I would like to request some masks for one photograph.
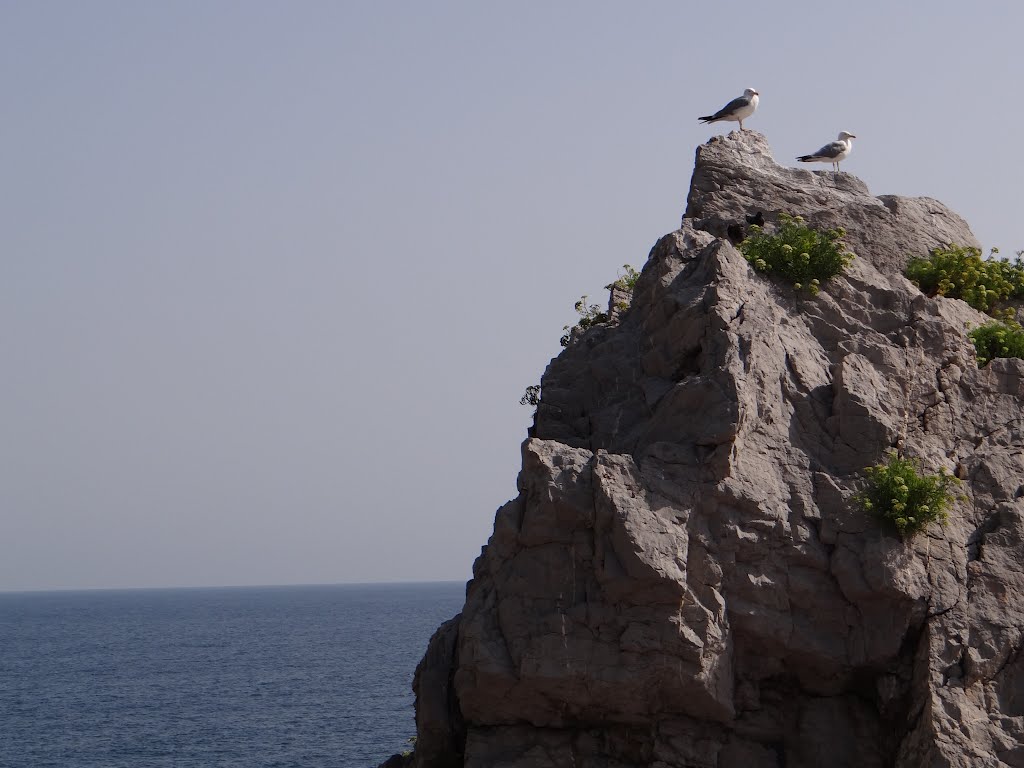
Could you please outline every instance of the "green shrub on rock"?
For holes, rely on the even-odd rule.
[[[576,335],[595,325],[608,322],[610,318],[607,312],[601,310],[600,305],[588,303],[588,297],[584,295],[575,303],[574,308],[580,319],[572,326],[566,325],[563,329],[563,334],[560,340],[561,347],[567,347]]]
[[[609,322],[612,318],[600,305],[588,303],[588,296],[584,295],[573,305],[579,319],[573,326],[565,325],[560,342],[562,347],[568,347],[582,332],[595,325]],[[625,264],[622,271],[613,282],[604,287],[613,292],[618,291],[626,294],[630,300],[636,284],[641,274],[629,264]],[[618,310],[627,310],[629,305],[628,301],[620,301],[615,304]]]
[[[993,247],[989,258],[983,258],[978,248],[950,245],[933,249],[927,258],[913,258],[908,263],[904,274],[929,296],[941,296],[961,299],[974,308],[1000,318],[970,330],[969,335],[976,349],[978,366],[983,368],[991,359],[999,357],[1013,357],[1024,358],[1024,329],[1013,318],[1014,313],[1012,307],[997,308],[1001,302],[1024,299],[1024,251],[1018,252],[1015,260],[991,258],[999,251]]]
[[[867,487],[853,497],[862,509],[897,531],[900,536],[912,536],[936,520],[943,524],[947,521],[947,509],[957,497],[952,491],[961,481],[941,467],[938,474],[923,474],[916,460],[899,457],[896,453],[891,453],[887,462],[866,468]]]
[[[1010,320],[1005,322],[996,320],[973,329],[968,333],[976,349],[978,368],[984,367],[993,358],[1024,358],[1024,329],[1018,322]]]
[[[756,225],[750,227],[750,235],[739,245],[739,249],[750,264],[758,271],[778,275],[792,282],[797,290],[806,290],[815,296],[818,292],[821,283],[841,273],[852,261],[854,254],[848,251],[842,239],[846,232],[841,228],[819,231],[806,226],[802,217],[791,217],[785,214],[779,214],[779,230],[770,235]]]
[[[611,283],[604,287],[609,290],[615,289],[632,293],[641,274],[631,264],[624,264],[622,268],[622,273]]]
[[[990,258],[999,252],[993,248],[988,259],[983,258],[979,248],[951,245],[944,248],[940,247],[932,250],[927,258],[914,258],[909,261],[904,274],[929,296],[942,296],[961,299],[977,310],[990,313],[999,302],[1009,299],[1024,298],[1024,252],[1018,254],[1014,261]]]

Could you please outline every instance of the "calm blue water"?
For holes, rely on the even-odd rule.
[[[0,768],[148,768],[153,767],[196,768],[366,768],[407,747],[405,740],[414,733],[411,677],[435,628],[462,608],[464,584],[440,584],[238,588],[27,593],[0,593]]]

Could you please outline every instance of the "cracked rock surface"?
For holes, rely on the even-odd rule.
[[[682,227],[655,244],[627,310],[582,334],[547,367],[532,435],[524,444],[518,496],[497,511],[493,534],[476,563],[462,614],[438,631],[416,676],[418,743],[409,764],[422,768],[635,768],[644,767],[745,768],[1024,766],[1024,411],[1024,361],[999,359],[979,371],[966,329],[987,319],[959,301],[927,298],[899,273],[907,258],[944,243],[977,245],[965,222],[936,200],[871,196],[864,184],[848,174],[790,169],[775,165],[764,137],[745,130],[700,146]],[[813,299],[752,270],[728,238],[757,213],[771,226],[780,211],[802,216],[815,226],[843,226],[857,259]],[[850,502],[868,467],[895,449],[962,477],[964,498],[951,509],[949,522],[902,542]]]

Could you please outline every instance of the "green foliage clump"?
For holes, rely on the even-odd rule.
[[[952,491],[961,481],[941,467],[938,474],[923,474],[917,461],[900,457],[895,453],[891,453],[887,462],[865,469],[868,481],[867,487],[853,498],[861,508],[897,531],[900,536],[911,536],[935,521],[945,524],[948,518],[947,509],[957,496]]]
[[[904,274],[929,296],[943,296],[962,299],[975,309],[990,313],[1001,301],[1024,298],[1024,251],[1018,253],[1014,261],[993,258],[999,251],[993,247],[989,258],[983,258],[979,248],[951,245],[944,248],[940,247],[932,250],[927,258],[914,258],[909,261]]]
[[[602,310],[601,305],[588,303],[588,296],[584,295],[575,303],[574,308],[580,319],[572,326],[567,325],[563,327],[563,334],[560,340],[561,347],[567,347],[577,335],[595,325],[607,322],[611,319],[608,312]],[[624,264],[622,273],[611,283],[604,287],[609,290],[618,289],[631,295],[641,274],[629,264]],[[628,309],[629,304],[619,301],[615,306],[620,310]]]
[[[1015,321],[1012,307],[998,308],[1003,301],[1024,299],[1024,251],[1019,251],[1014,261],[994,258],[999,249],[992,248],[988,258],[983,258],[979,248],[952,245],[932,249],[927,258],[913,258],[908,263],[904,274],[929,296],[942,296],[961,299],[974,308],[998,318],[970,331],[969,335],[976,349],[978,366],[983,367],[992,359],[998,357],[1024,357],[1024,331],[1019,323]]]
[[[561,347],[567,347],[575,335],[597,324],[608,322],[609,316],[607,312],[602,311],[600,305],[587,303],[588,296],[584,295],[575,303],[574,308],[580,319],[572,326],[567,325],[562,328],[564,332],[560,340]]]
[[[976,349],[977,360],[979,368],[985,366],[991,359],[1000,357],[1007,358],[1013,357],[1024,358],[1024,328],[1018,323],[1012,320],[1004,321],[994,320],[970,331],[969,335]]]
[[[622,274],[618,276],[616,280],[606,286],[607,290],[618,289],[632,293],[639,278],[640,274],[631,264],[624,264],[622,268],[623,270]]]
[[[842,239],[846,232],[841,228],[819,231],[806,226],[802,217],[792,217],[780,213],[778,231],[771,236],[755,225],[750,227],[750,235],[738,246],[747,260],[758,271],[779,275],[791,281],[797,290],[805,289],[814,296],[818,293],[821,283],[841,273],[852,261],[854,254],[848,251]]]

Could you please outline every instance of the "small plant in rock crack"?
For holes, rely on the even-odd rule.
[[[588,297],[584,295],[574,305],[575,310],[580,317],[576,324],[572,326],[567,325],[562,328],[564,332],[560,340],[561,347],[566,347],[570,344],[576,335],[597,324],[608,322],[610,316],[597,304],[591,304],[587,302]]]
[[[1014,320],[1003,321],[995,320],[970,330],[969,335],[974,345],[976,352],[978,367],[981,368],[994,358],[1024,358],[1024,328]]]
[[[854,496],[854,500],[865,511],[873,515],[886,525],[894,529],[902,537],[909,537],[919,532],[935,520],[944,524],[948,519],[947,509],[958,496],[953,491],[962,482],[941,467],[937,474],[922,473],[918,460],[900,457],[895,452],[890,454],[887,462],[866,468],[867,486]]]
[[[568,347],[580,333],[595,325],[608,322],[612,319],[608,312],[603,310],[600,305],[588,303],[588,296],[584,295],[575,303],[574,308],[580,319],[572,326],[567,325],[563,327],[563,334],[560,339],[561,347]],[[640,274],[635,268],[628,264],[623,264],[622,273],[611,283],[604,287],[610,291],[618,290],[629,294],[630,301]],[[629,307],[629,302],[616,301],[615,308],[625,312]]]
[[[630,264],[624,264],[622,268],[623,270],[622,274],[618,276],[616,280],[606,286],[608,290],[618,289],[632,293],[641,274]]]
[[[776,233],[769,235],[759,226],[751,225],[748,236],[738,247],[747,260],[757,271],[778,275],[790,281],[797,290],[805,290],[815,296],[819,291],[821,283],[841,273],[853,260],[854,254],[848,251],[842,239],[846,232],[840,228],[819,231],[806,226],[802,217],[791,217],[785,214],[779,214],[779,226]]]
[[[1024,299],[1024,251],[1018,252],[1015,261],[993,258],[999,251],[993,247],[988,258],[983,258],[979,248],[951,245],[931,249],[928,257],[910,259],[904,272],[905,276],[913,282],[927,295],[961,299],[974,308],[990,314],[996,314],[993,310],[1001,302],[1011,299]]]

